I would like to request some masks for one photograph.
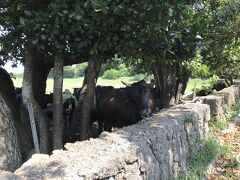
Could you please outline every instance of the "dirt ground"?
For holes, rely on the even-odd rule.
[[[212,170],[211,174],[208,175],[207,179],[210,180],[216,180],[214,179],[221,180],[240,180],[240,118],[238,118],[234,121],[235,122],[230,124],[229,128],[225,130],[215,130],[213,133],[219,140],[221,144],[223,144],[226,148],[227,146],[226,151],[230,151],[226,154],[228,155],[223,155],[219,157],[215,165]]]

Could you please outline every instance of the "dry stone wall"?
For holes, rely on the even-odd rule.
[[[221,120],[225,118],[225,114],[229,112],[234,104],[239,103],[240,101],[240,86],[232,86],[219,91],[212,94],[202,98],[203,100],[202,102],[209,105],[211,110],[211,118],[215,120]]]
[[[12,175],[13,179],[93,179],[128,179],[135,180],[148,179],[152,180],[167,179],[176,176],[180,170],[186,171],[186,161],[188,154],[189,147],[197,145],[198,140],[206,137],[208,133],[208,121],[210,118],[210,109],[208,105],[198,104],[184,104],[163,111],[150,118],[131,126],[125,127],[113,133],[103,132],[99,138],[81,142],[69,143],[65,145],[66,150],[55,150],[51,156],[40,154],[36,154]],[[9,177],[12,174],[4,174]]]

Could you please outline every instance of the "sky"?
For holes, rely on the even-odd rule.
[[[2,67],[7,70],[8,73],[13,73],[18,74],[19,73],[23,73],[24,69],[24,67],[20,64],[17,65],[17,67],[12,67],[12,63],[10,62],[7,63]]]

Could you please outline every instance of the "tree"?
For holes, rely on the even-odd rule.
[[[201,28],[205,44],[205,48],[202,52],[203,59],[205,64],[210,67],[211,72],[220,76],[225,76],[228,80],[228,77],[231,81],[233,77],[238,75],[239,69],[240,60],[238,56],[240,52],[240,43],[239,38],[240,30],[240,3],[237,1],[228,0],[224,1],[214,1],[210,0],[206,1],[205,5],[202,11],[207,15],[199,22],[204,26],[208,28]]]
[[[53,149],[63,149],[63,140],[62,142],[63,134],[62,130],[63,128],[63,104],[62,96],[63,76],[63,71],[64,57],[62,53],[57,53],[56,57],[54,64],[54,81],[53,100]]]
[[[201,24],[208,14],[200,9],[200,4],[193,4],[193,1],[186,0],[176,1],[106,1],[108,0],[66,1],[55,0],[46,2],[40,5],[36,1],[26,2],[22,2],[18,4],[10,4],[1,11],[2,18],[6,21],[1,21],[7,32],[2,39],[3,49],[5,53],[5,58],[15,57],[20,59],[26,50],[26,41],[34,51],[32,59],[36,59],[40,55],[41,62],[46,62],[52,67],[58,53],[61,52],[64,58],[64,64],[71,64],[76,59],[88,62],[88,71],[83,86],[87,85],[86,93],[83,100],[80,118],[83,130],[81,134],[86,138],[86,128],[89,123],[89,115],[83,114],[90,112],[89,108],[91,108],[93,92],[92,88],[96,82],[92,80],[98,77],[98,71],[102,61],[110,60],[117,54],[130,63],[153,73],[155,78],[160,107],[168,107],[178,102],[179,93],[183,93],[191,73],[184,63],[192,60],[195,56],[196,52],[204,47],[202,41],[202,30],[205,24]]]
[[[63,51],[67,63],[69,58],[80,58],[83,53],[86,61],[91,61],[97,57],[102,61],[110,58],[117,54],[129,57],[140,58],[144,60],[152,59],[156,61],[158,57],[163,55],[161,62],[172,58],[171,54],[177,53],[173,52],[174,46],[178,46],[182,42],[178,39],[182,39],[187,43],[189,39],[180,38],[184,32],[189,36],[192,35],[185,30],[179,22],[183,17],[181,12],[189,1],[183,0],[178,3],[174,1],[169,2],[165,1],[162,2],[144,1],[139,2],[125,1],[116,2],[95,0],[83,2],[84,1],[64,1],[57,0],[49,2],[47,0],[44,4],[40,5],[34,1],[32,2],[25,2],[18,4],[18,8],[15,4],[2,13],[9,24],[4,24],[6,28],[11,28],[5,37],[4,45],[6,51],[15,56],[21,56],[21,52],[25,50],[23,45],[26,40],[39,52],[49,61],[53,62],[54,57],[59,50]],[[13,40],[16,47],[17,51],[13,51]],[[14,39],[10,36],[16,37],[17,33],[21,38]],[[183,55],[185,51],[178,51],[179,55]],[[87,89],[86,94],[89,93],[93,95],[92,91]],[[183,32],[175,30],[180,27]],[[162,98],[168,91],[164,91]],[[14,12],[14,16],[10,13]],[[160,82],[158,86],[160,90]],[[18,20],[16,16],[20,17]],[[93,63],[97,65],[100,63]],[[8,20],[9,16],[11,20]]]
[[[152,72],[154,75],[159,103],[160,108],[168,107],[177,103],[178,102],[179,94],[183,92],[186,87],[187,82],[192,72],[184,66],[182,62],[191,60],[197,51],[202,46],[200,37],[197,30],[198,24],[194,22],[198,15],[202,15],[193,7],[192,1],[166,1],[162,2],[147,2],[145,5],[144,2],[134,4],[140,8],[135,14],[136,8],[133,13],[136,17],[131,19],[135,20],[132,24],[131,29],[135,24],[134,31],[131,31],[129,42],[133,45],[124,50],[129,53],[125,56],[131,56],[136,61],[131,61],[132,64],[137,66],[144,71]],[[143,5],[142,10],[139,5]]]
[[[47,61],[41,61],[51,65],[52,67],[56,54],[60,51],[62,51],[65,60],[65,64],[72,63],[72,59],[83,59],[87,61],[97,54],[99,43],[103,40],[101,32],[107,34],[100,24],[96,25],[98,21],[97,16],[97,12],[93,9],[90,1],[85,2],[79,1],[61,1],[57,0],[52,2],[46,1],[40,5],[36,1],[30,2],[19,2],[11,4],[8,1],[1,13],[3,16],[3,21],[1,23],[6,30],[7,31],[3,37],[3,52],[5,52],[5,59],[12,57],[21,59],[25,53],[29,51],[26,46],[26,42],[28,43],[29,49],[34,49],[34,53],[31,54],[31,58],[34,63],[30,68],[25,68],[32,72],[32,68],[36,68],[36,54],[40,54]],[[25,78],[25,79],[32,82],[24,83],[24,85],[34,83],[32,78]],[[105,51],[106,45],[100,45],[101,49]],[[25,66],[30,65],[30,63],[26,63],[24,58],[23,60]],[[93,22],[92,13],[95,13],[94,17],[96,17]],[[34,97],[28,99],[33,102],[35,97]],[[96,26],[96,30],[91,29]],[[35,77],[33,74],[29,76]],[[54,129],[60,130],[58,127]],[[37,94],[32,93],[37,97]],[[103,56],[102,54],[97,57]],[[82,56],[83,53],[86,56]],[[37,69],[36,72],[40,72]],[[50,69],[49,67],[47,73]]]
[[[33,86],[32,81],[33,73],[34,55],[33,57],[34,52],[34,48],[30,45],[26,47],[26,54],[24,57],[25,61],[24,72],[23,83],[22,92],[22,96],[23,102],[25,106],[32,105],[33,107],[33,111],[38,127],[39,132],[40,150],[41,153],[49,153],[49,144],[48,133],[49,135],[48,128],[46,118],[40,106],[35,99],[34,95],[33,94]]]

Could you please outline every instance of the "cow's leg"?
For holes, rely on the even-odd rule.
[[[104,130],[109,131],[107,132],[112,132],[112,125],[111,125],[108,123],[104,123]]]
[[[98,132],[100,135],[103,130],[103,121],[99,119],[98,120]]]
[[[73,116],[73,112],[72,111],[69,115],[69,128],[71,125]]]
[[[66,125],[67,118],[66,120],[67,116],[65,112],[63,118],[64,116],[64,127],[66,127],[67,123]]]

